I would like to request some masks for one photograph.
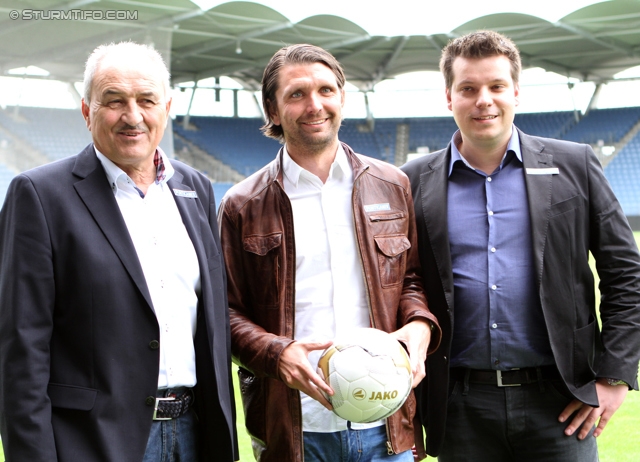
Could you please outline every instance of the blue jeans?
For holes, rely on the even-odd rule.
[[[511,387],[455,381],[451,384],[443,449],[438,457],[438,462],[532,462],[536,461],[595,462],[599,461],[596,441],[591,432],[584,440],[578,440],[577,432],[572,436],[565,436],[564,431],[569,422],[558,423],[558,416],[571,400],[561,380],[544,380],[540,382]]]
[[[387,454],[387,442],[386,425],[377,427],[363,430],[348,429],[344,431],[329,433],[304,432],[304,462],[413,462],[413,457],[411,449],[399,454]]]
[[[158,421],[153,421],[144,457],[142,462],[198,462],[198,423],[196,413],[192,409],[178,418],[170,420]]]

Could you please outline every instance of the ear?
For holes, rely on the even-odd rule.
[[[514,83],[514,87],[515,105],[518,106],[519,104],[519,83]]]
[[[451,92],[450,88],[446,88],[446,94],[447,106],[450,111],[452,111],[452,107]]]
[[[344,88],[342,88],[341,91],[341,107],[344,107],[346,97],[346,93]]]
[[[168,101],[166,102],[165,111],[166,111],[165,118],[166,116],[165,129],[167,125],[169,120],[170,115],[170,111],[172,100],[172,98],[168,98]]]
[[[81,111],[86,123],[87,128],[91,131],[90,122],[90,108],[85,102],[84,98],[82,98],[81,103]]]
[[[274,125],[281,125],[280,123],[280,119],[278,113],[276,104],[271,101],[272,100],[267,100],[268,109],[269,115],[269,117]]]

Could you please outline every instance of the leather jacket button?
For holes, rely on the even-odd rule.
[[[152,350],[156,350],[158,349],[160,345],[158,340],[151,340],[153,341],[149,342],[149,346]]]
[[[145,401],[145,404],[148,406],[152,406],[154,405],[156,400],[155,397],[151,396],[148,396]]]

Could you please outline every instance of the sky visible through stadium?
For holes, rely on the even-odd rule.
[[[371,35],[385,35],[389,36],[446,33],[476,17],[503,12],[514,12],[534,15],[553,22],[580,8],[602,0],[591,0],[496,0],[490,3],[465,0],[453,2],[438,2],[425,0],[361,1],[327,0],[320,2],[300,2],[296,0],[253,0],[276,10],[293,22],[318,14],[329,14],[343,17],[359,25]],[[446,106],[442,75],[437,72],[416,72],[380,82],[368,96],[372,114],[376,117],[418,117],[451,115]],[[594,84],[573,79],[569,82],[566,77],[538,69],[526,69],[522,74],[519,112],[538,112],[564,110],[586,110],[594,90]],[[18,77],[0,77],[0,106],[4,107],[13,105],[78,108],[78,101],[68,92],[68,83]],[[198,83],[198,88],[191,110],[191,115],[233,116],[233,92],[223,91],[219,102],[215,101],[214,92],[206,87],[212,87],[214,82],[205,80]],[[598,100],[598,108],[612,107],[640,106],[640,80],[633,80],[604,85]],[[364,95],[348,84],[345,117],[366,118]],[[261,113],[253,93],[240,91],[239,95],[239,116],[259,117]],[[188,88],[183,91],[173,90],[172,115],[185,114],[192,92]],[[225,2],[218,0],[193,0],[204,10]],[[640,77],[640,66],[621,73],[618,77]],[[221,86],[228,89],[241,88],[235,81],[222,77]],[[82,83],[76,83],[75,87],[82,95]],[[18,70],[16,74],[23,74],[25,70]]]

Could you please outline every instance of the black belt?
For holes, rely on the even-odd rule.
[[[556,366],[542,366],[529,368],[513,369],[504,371],[496,370],[483,370],[462,368],[460,367],[450,369],[450,376],[451,380],[465,381],[468,378],[469,383],[490,384],[500,387],[511,386],[517,386],[534,383],[540,380],[549,380],[560,379],[560,375]]]
[[[177,418],[185,414],[190,408],[194,400],[193,392],[191,388],[181,388],[179,389],[159,390],[158,392],[159,396],[155,398],[155,405],[154,409],[153,420],[169,420]]]

